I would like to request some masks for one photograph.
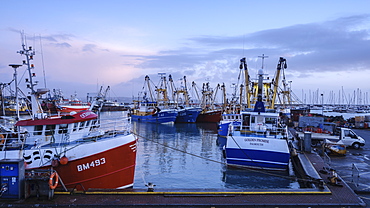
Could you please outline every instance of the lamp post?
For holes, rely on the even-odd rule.
[[[4,97],[4,89],[7,84],[5,83],[0,83],[0,94],[1,104],[2,114],[0,114],[4,116],[6,115],[5,112]]]
[[[322,102],[322,115],[325,115],[323,114],[324,108],[324,104],[323,93],[321,94]]]

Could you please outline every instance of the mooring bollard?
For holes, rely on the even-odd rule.
[[[311,149],[312,139],[311,141],[312,133],[310,132],[304,132],[303,150],[306,152],[311,152],[312,148]]]

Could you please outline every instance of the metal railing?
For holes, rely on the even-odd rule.
[[[331,161],[331,159],[326,152],[323,152],[323,157],[324,163],[326,167],[330,167]]]
[[[352,181],[351,181],[357,189],[359,186],[359,184],[360,172],[356,165],[353,162],[352,167]]]
[[[119,119],[115,118],[111,119],[101,119],[99,122],[86,124],[83,125],[82,129],[78,129],[74,127],[74,124],[69,124],[67,128],[61,129],[57,124],[53,129],[49,130],[43,129],[44,130],[29,131],[25,132],[21,130],[21,133],[12,131],[6,132],[0,131],[0,151],[4,151],[8,149],[17,149],[22,148],[26,144],[30,145],[34,145],[38,144],[37,141],[44,141],[39,145],[43,145],[47,143],[67,143],[73,141],[77,139],[97,139],[104,135],[108,136],[114,136],[118,134],[122,134],[126,135],[131,132],[131,121],[129,117],[125,117]]]

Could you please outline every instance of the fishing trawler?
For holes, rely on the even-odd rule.
[[[157,106],[157,102],[144,101],[140,101],[134,100],[134,108],[132,109],[130,114],[132,121],[135,121],[149,123],[171,123],[175,122],[177,114],[177,111],[170,109],[161,109],[161,108]]]
[[[230,131],[229,128],[237,128],[234,130],[239,130],[238,128],[240,127],[241,123],[241,116],[240,112],[243,108],[242,95],[237,96],[237,88],[238,84],[233,84],[234,92],[231,97],[230,102],[226,97],[226,90],[224,85],[222,86],[223,92],[224,102],[223,107],[224,111],[221,117],[221,119],[218,125],[218,136],[222,137],[226,137]],[[243,89],[244,85],[240,83],[240,92],[243,92]],[[239,76],[238,83],[240,80],[241,74],[239,74],[238,78]]]
[[[177,109],[178,114],[176,118],[175,123],[195,123],[197,119],[198,116],[202,110],[201,107],[192,105],[190,104],[190,100],[188,91],[187,87],[186,76],[184,76],[182,80],[183,82],[180,87],[176,88],[174,85],[173,80],[171,75],[169,75],[170,88],[172,89],[172,92],[174,104],[175,109]]]
[[[287,139],[288,137],[288,133],[287,126],[280,123],[280,118],[279,113],[271,112],[267,112],[265,105],[265,103],[269,104],[269,108],[273,107],[274,101],[274,96],[270,96],[263,93],[268,92],[271,87],[277,88],[278,79],[275,79],[276,84],[264,79],[263,66],[262,69],[258,71],[258,81],[252,84],[254,91],[252,91],[255,97],[251,97],[247,96],[247,98],[253,101],[252,103],[248,102],[248,105],[254,104],[254,111],[244,111],[240,112],[241,122],[237,129],[230,125],[229,131],[227,134],[227,140],[224,149],[226,160],[228,165],[240,166],[244,166],[253,168],[273,170],[286,170],[288,167],[290,156]],[[278,66],[278,72],[282,67],[286,67],[285,59],[280,58]]]
[[[25,115],[29,115],[29,111],[30,111],[27,99],[25,95],[24,94],[22,98],[18,95],[22,93],[20,93],[17,88],[17,73],[15,70],[13,77],[13,79],[8,83],[0,83],[0,115],[5,116],[14,116]],[[10,84],[14,83],[15,87],[13,91]],[[15,101],[18,100],[18,102]]]
[[[29,79],[26,79],[28,89],[30,90],[32,105],[32,114],[31,118],[18,120],[13,127],[8,128],[3,125],[0,129],[1,140],[0,147],[0,160],[24,160],[24,165],[26,170],[52,169],[55,173],[56,177],[60,178],[66,188],[74,188],[78,190],[86,190],[91,188],[104,189],[119,189],[133,187],[136,158],[136,139],[130,130],[131,126],[129,118],[123,118],[118,122],[111,123],[105,122],[100,118],[99,114],[104,98],[100,92],[89,109],[78,112],[73,112],[63,115],[51,115],[44,113],[39,102],[42,95],[49,91],[45,88],[35,90],[36,83],[33,79],[35,78],[34,67],[30,62],[35,54],[34,50],[22,43],[22,49],[18,52],[27,58],[23,63],[27,68]],[[11,64],[15,70],[23,65]],[[52,189],[56,188],[54,184],[49,186]]]
[[[143,122],[150,123],[174,123],[176,119],[178,113],[176,109],[170,108],[169,101],[167,93],[167,88],[165,87],[166,83],[165,77],[161,75],[162,85],[164,85],[157,88],[157,86],[155,91],[157,95],[156,99],[154,98],[150,83],[149,84],[150,79],[148,75],[146,75],[145,80],[145,86],[148,88],[143,93],[142,100],[134,100],[134,107],[130,110],[130,115],[133,121]],[[149,93],[149,97],[147,96]]]
[[[85,110],[88,110],[90,107],[90,103],[85,103],[80,100],[77,98],[77,94],[76,93],[69,99],[64,99],[66,98],[59,100],[59,101],[57,105],[57,111],[60,113],[64,113],[77,112]]]
[[[1,112],[0,115],[13,116],[18,114],[21,115],[28,115],[30,110],[29,109],[27,106],[26,102],[16,104],[14,101],[14,98],[11,98],[8,102],[4,100],[3,99],[4,104],[4,108],[0,108],[1,109],[0,112]],[[18,111],[17,109],[18,107]]]
[[[201,105],[202,110],[199,114],[196,120],[197,123],[216,123],[220,121],[221,119],[222,109],[218,107],[216,107],[214,98],[217,93],[211,88],[208,82],[207,83],[203,83],[203,86],[201,91],[202,93],[201,102],[200,107]],[[219,88],[219,84],[216,88],[217,89]],[[199,95],[198,98],[199,100]]]

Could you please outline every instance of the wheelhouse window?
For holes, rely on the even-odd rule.
[[[74,123],[73,130],[74,131],[76,131],[78,127],[78,123]]]
[[[84,121],[80,123],[79,131],[80,129],[81,131],[84,127],[86,122]]]
[[[45,135],[49,136],[54,134],[56,126],[57,125],[46,125],[45,131]]]
[[[35,126],[34,127],[34,131],[33,135],[42,135],[43,127],[43,125],[37,125]]]
[[[91,123],[91,125],[90,129],[93,129],[98,127],[97,124],[97,120],[92,120]]]
[[[68,124],[60,124],[59,127],[58,133],[61,134],[69,133],[68,132]]]
[[[265,123],[268,124],[276,124],[277,120],[276,118],[270,117],[266,117],[265,119]]]
[[[257,120],[254,122],[251,123],[264,123],[265,121],[264,122],[264,117],[259,115],[255,117],[253,117]]]
[[[250,115],[243,115],[243,126],[248,127],[250,126]]]
[[[256,123],[255,119],[256,120],[255,118],[257,117],[253,116],[251,118],[251,122],[252,124]]]

